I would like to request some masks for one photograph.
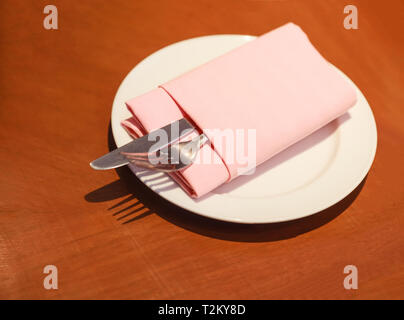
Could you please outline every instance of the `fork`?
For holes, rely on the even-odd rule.
[[[133,153],[122,153],[122,155],[126,156],[130,163],[134,164],[136,166],[152,170],[167,172],[172,172],[182,170],[190,166],[195,160],[200,148],[209,140],[205,134],[202,134],[189,141],[180,142],[153,154],[142,155]]]

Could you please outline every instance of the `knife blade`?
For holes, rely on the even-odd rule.
[[[181,138],[184,137],[196,129],[194,127],[189,121],[183,118],[158,129],[153,131],[146,135],[134,140],[127,144],[91,162],[90,165],[94,170],[104,170],[117,168],[129,164],[128,158],[121,153],[133,153],[146,154],[155,152],[177,141]],[[164,140],[157,141],[156,137],[160,137],[164,135]]]

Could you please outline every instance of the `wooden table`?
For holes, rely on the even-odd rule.
[[[143,1],[84,1],[54,0],[59,12],[59,30],[45,30],[43,25],[45,1],[2,0],[0,7],[0,104],[0,298],[79,299],[85,298],[176,299],[239,299],[306,298],[321,299],[404,298],[404,187],[403,38],[404,4],[401,0],[375,1],[310,0],[216,1],[163,0]],[[363,91],[372,107],[378,127],[378,148],[375,161],[367,178],[351,195],[326,211],[298,221],[267,225],[240,225],[214,221],[186,212],[161,199],[145,187],[125,168],[117,171],[97,172],[90,169],[88,163],[112,146],[109,125],[111,106],[117,88],[127,73],[146,56],[171,43],[196,36],[231,33],[259,35],[289,21],[297,23],[306,31],[317,48],[333,63],[346,72]],[[347,30],[343,28],[344,8],[348,4],[356,4],[359,16],[359,30]],[[359,272],[359,290],[346,290],[343,286],[345,265],[356,265]],[[43,286],[45,265],[55,265],[58,269],[58,290],[46,290]]]

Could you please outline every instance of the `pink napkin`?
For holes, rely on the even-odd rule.
[[[212,142],[202,148],[197,162],[186,169],[171,176],[193,197],[200,197],[222,184],[235,178],[242,172],[250,168],[248,164],[235,161],[239,150],[219,148],[225,131],[231,129],[234,133],[234,139],[238,138],[237,131],[242,133],[243,150],[254,150],[255,165],[262,163],[294,143],[300,140],[346,112],[356,101],[356,92],[351,86],[320,54],[312,45],[303,31],[296,25],[288,23],[242,46],[164,84],[148,93],[128,101],[127,106],[133,117],[122,122],[123,127],[135,138],[168,124],[183,117],[190,119],[200,132],[204,132]],[[253,133],[255,149],[249,149],[253,144],[246,138],[249,131]],[[209,158],[212,161],[201,161]]]

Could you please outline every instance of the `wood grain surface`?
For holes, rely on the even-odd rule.
[[[373,1],[367,0],[299,0],[257,1],[239,0],[193,1],[183,0],[123,1],[92,0],[70,1],[1,0],[0,8],[0,298],[7,299],[341,299],[404,299],[404,171],[403,52],[404,2],[400,0]],[[321,53],[342,70],[360,87],[373,109],[378,129],[378,147],[375,161],[365,181],[347,198],[321,213],[293,222],[265,225],[237,225],[206,219],[180,209],[161,199],[145,187],[125,168],[116,171],[98,172],[91,170],[88,163],[113,147],[109,126],[111,106],[116,90],[127,73],[146,56],[171,43],[197,36],[228,33],[259,35],[290,21],[301,26]],[[359,30],[347,30],[343,28],[344,8],[348,4],[356,4],[359,16]],[[45,30],[43,8],[50,3],[56,5],[59,12],[59,30]],[[59,290],[45,290],[43,285],[45,265],[56,265],[59,272]],[[359,269],[359,290],[345,290],[343,268],[352,264]]]

